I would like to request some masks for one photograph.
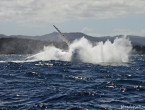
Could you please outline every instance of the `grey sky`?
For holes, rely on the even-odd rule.
[[[126,34],[131,34],[145,36],[145,1],[143,0],[0,0],[0,33],[3,34],[9,35],[13,34],[34,35],[40,35],[50,33],[56,30],[52,27],[52,24],[54,24],[60,28],[63,32],[83,32],[90,35],[99,36],[107,35]]]

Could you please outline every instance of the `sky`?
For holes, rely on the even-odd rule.
[[[57,27],[63,32],[69,33],[70,32],[82,32],[89,35],[96,37],[106,36],[125,35],[132,35],[145,36],[145,0],[0,0],[0,34],[11,35],[29,35],[31,36],[48,34],[56,31],[53,25]]]

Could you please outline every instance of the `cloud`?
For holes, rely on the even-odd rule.
[[[81,32],[84,33],[89,33],[93,31],[94,30],[87,27],[84,27]]]
[[[66,0],[17,0],[0,0],[1,4],[0,5],[0,22],[15,22],[27,25],[34,24],[39,24],[54,23],[75,20],[90,19],[103,19],[119,17],[123,17],[132,15],[145,14],[145,1],[143,0],[72,0],[74,1]]]
[[[92,36],[97,37],[101,36],[101,34],[95,32],[95,30],[91,28],[85,27],[84,27],[81,32],[88,35]]]
[[[134,35],[141,36],[145,37],[145,30],[144,29],[137,31],[138,30],[135,31],[134,29],[134,31],[130,29],[118,29],[120,28],[116,29],[113,29],[109,32],[111,33],[105,33],[107,34],[103,33],[100,33],[97,31],[96,30],[85,27],[84,27],[82,31],[80,31],[88,35],[90,35],[96,37],[109,36],[124,35]]]
[[[136,35],[145,36],[145,30],[135,31],[133,31],[129,29],[114,29],[113,31],[113,35],[114,34],[118,35],[116,34],[125,35]]]

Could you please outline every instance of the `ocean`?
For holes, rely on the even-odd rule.
[[[48,60],[24,61],[28,55],[0,55],[0,110],[135,110],[133,109],[141,110],[145,110],[145,55],[130,55],[127,62],[117,63],[104,63],[106,62],[98,63],[74,62],[69,61],[53,60]]]

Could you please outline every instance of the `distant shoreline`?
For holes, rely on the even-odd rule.
[[[58,48],[58,47],[64,49],[68,46],[66,44],[62,42],[63,43],[54,42],[46,41],[34,40],[30,39],[16,38],[0,38],[0,54],[34,54],[39,52],[43,50],[44,46],[54,46]]]
[[[0,38],[0,54],[34,54],[39,52],[43,50],[44,46],[54,46],[61,49],[66,49],[68,48],[67,44],[64,43],[66,42],[58,42],[46,41],[34,40],[30,39],[16,38]],[[135,45],[134,44],[132,54],[145,54],[145,46]]]

